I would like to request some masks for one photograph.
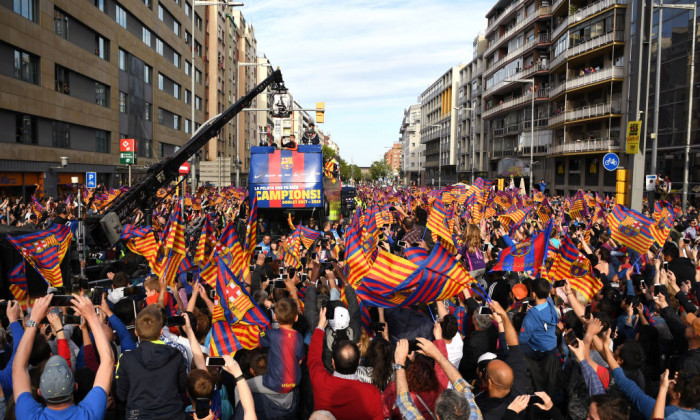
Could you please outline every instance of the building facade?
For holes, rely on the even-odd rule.
[[[404,115],[400,131],[400,140],[402,152],[402,163],[401,167],[403,174],[403,182],[407,185],[418,184],[422,184],[423,166],[425,157],[424,154],[425,147],[421,142],[420,134],[421,130],[421,104],[414,104],[404,110]]]
[[[458,110],[457,103],[460,79],[460,71],[463,65],[459,65],[449,69],[426,89],[420,96],[421,106],[421,143],[425,145],[425,175],[424,184],[440,186],[457,182],[458,144]]]
[[[398,174],[402,167],[402,142],[395,142],[390,149],[385,152],[384,156],[384,160],[390,168],[394,176],[398,175]]]
[[[144,172],[143,168],[169,156],[190,137],[194,127],[190,115],[190,71],[198,75],[194,95],[204,98],[202,47],[204,43],[204,22],[201,14],[195,13],[196,26],[193,39],[197,53],[194,65],[189,61],[191,37],[186,29],[194,11],[188,1],[164,2],[133,0],[96,0],[90,3],[65,0],[0,1],[0,51],[6,58],[0,66],[0,119],[6,129],[0,135],[0,142],[12,144],[0,158],[0,188],[11,194],[31,194],[37,184],[49,195],[55,196],[75,176],[83,183],[85,171],[97,171],[98,181],[112,187],[127,182],[127,167],[119,164],[119,139],[132,137],[137,142],[135,178]],[[197,109],[194,121],[203,122],[202,109]],[[69,164],[63,168],[59,163],[64,156],[69,158]]]

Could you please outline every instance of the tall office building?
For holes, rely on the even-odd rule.
[[[188,1],[158,2],[145,0],[96,0],[92,1],[46,0],[0,1],[0,53],[6,58],[0,66],[0,120],[5,128],[0,135],[0,142],[11,144],[0,158],[0,189],[13,194],[31,194],[37,184],[49,195],[54,195],[76,176],[83,183],[85,171],[97,171],[98,182],[111,186],[126,182],[126,166],[119,164],[119,139],[132,137],[137,142],[135,177],[147,166],[170,155],[191,136],[190,108],[185,97],[185,90],[190,84],[191,70],[198,76],[194,94],[203,97],[201,49],[204,37],[202,16],[197,12],[194,39],[197,58],[193,69],[185,28],[193,11]],[[62,156],[69,157],[69,165],[61,168],[60,161]],[[194,120],[201,122],[204,114],[198,110]]]

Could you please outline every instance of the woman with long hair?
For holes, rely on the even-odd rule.
[[[481,230],[476,224],[468,224],[462,233],[462,245],[457,253],[461,258],[465,267],[476,280],[480,280],[484,273],[486,264],[485,265],[484,256],[481,248],[482,242]]]
[[[376,337],[369,345],[366,352],[363,365],[358,367],[357,372],[360,381],[373,384],[382,392],[390,382],[394,380],[394,374],[392,366],[393,355],[390,343],[382,337]]]

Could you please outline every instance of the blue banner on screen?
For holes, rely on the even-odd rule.
[[[270,147],[251,147],[250,195],[256,195],[259,208],[296,208],[323,207],[322,156],[320,147],[306,146],[300,146],[299,151],[285,150],[280,150]]]

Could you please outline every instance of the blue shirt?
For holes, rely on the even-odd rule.
[[[107,399],[105,391],[100,387],[94,387],[78,405],[72,404],[68,408],[61,410],[54,410],[47,407],[44,407],[33,399],[30,392],[24,392],[16,399],[15,414],[17,418],[26,419],[47,420],[51,419],[82,420],[82,419],[91,420],[103,419],[106,413]]]
[[[556,335],[556,325],[558,320],[553,301],[548,297],[546,302],[535,306],[528,311],[524,319],[519,336],[520,343],[526,345],[535,351],[544,352],[552,350],[556,347],[557,342]]]
[[[268,370],[263,376],[263,385],[268,388],[276,392],[285,393],[291,392],[299,383],[301,379],[301,370],[299,362],[304,356],[303,338],[299,332],[282,328],[278,329],[270,329],[261,334],[260,339],[260,346],[264,348],[270,348],[267,363]]]

